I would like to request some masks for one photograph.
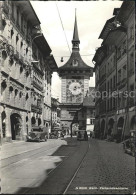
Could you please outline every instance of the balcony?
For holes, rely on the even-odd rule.
[[[37,88],[38,90],[43,91],[43,88],[40,84],[33,80],[32,83],[33,87]]]
[[[37,105],[32,104],[31,106],[31,110],[32,112],[36,112],[40,114],[42,113],[42,108]]]

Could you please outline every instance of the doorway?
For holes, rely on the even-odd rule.
[[[22,127],[22,120],[19,114],[15,113],[11,115],[10,118],[11,124],[11,128],[12,140],[20,140],[22,137],[21,133]]]

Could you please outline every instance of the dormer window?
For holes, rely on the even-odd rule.
[[[78,66],[78,60],[74,59],[73,58],[72,65],[74,66]]]

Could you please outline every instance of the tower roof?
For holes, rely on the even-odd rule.
[[[59,69],[63,70],[61,69],[71,69],[69,70],[73,69],[77,69],[75,70],[82,69],[89,69],[93,67],[88,66],[82,59],[79,52],[72,52],[72,53],[69,59],[64,65],[59,68]],[[77,60],[78,62],[78,66],[74,66],[72,65],[73,61],[73,60]]]
[[[64,65],[59,68],[59,70],[72,70],[72,69],[76,70],[81,69],[79,70],[84,69],[82,70],[87,69],[89,70],[93,68],[89,66],[82,60],[82,59],[79,52],[79,46],[78,46],[80,42],[78,34],[77,21],[76,16],[76,12],[75,15],[75,22],[74,27],[73,38],[72,42],[73,46],[71,55],[69,59]]]
[[[76,13],[75,14],[75,22],[74,27],[73,38],[72,42],[74,41],[78,42],[76,41],[80,42],[78,32],[77,24]]]

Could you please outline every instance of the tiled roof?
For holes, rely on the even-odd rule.
[[[72,52],[70,59],[65,63],[67,64],[65,64],[58,69],[72,69],[70,70],[75,69],[77,70],[78,69],[89,69],[93,67],[91,67],[86,64],[85,63],[82,59],[79,52]],[[78,62],[78,66],[73,66],[72,63],[73,60],[77,60]]]

